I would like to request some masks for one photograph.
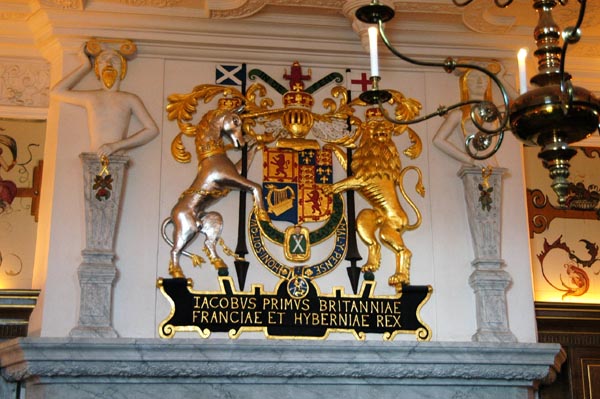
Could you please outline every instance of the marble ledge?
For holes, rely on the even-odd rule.
[[[122,380],[135,379],[150,379],[154,382],[193,379],[195,383],[206,381],[212,383],[225,382],[229,384],[261,381],[262,384],[295,383],[328,384],[334,378],[337,384],[436,385],[536,387],[539,382],[552,380],[566,356],[559,344],[515,343],[335,341],[282,340],[174,339],[170,340],[154,339],[102,338],[34,338],[26,337],[0,343],[0,362],[4,381],[50,380],[54,382],[72,380],[93,382],[99,379]]]

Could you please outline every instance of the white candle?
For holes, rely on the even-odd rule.
[[[377,46],[378,32],[378,28],[374,26],[368,28],[370,52],[371,72],[371,76],[379,76],[378,59],[378,50]]]
[[[520,94],[527,92],[527,80],[526,63],[526,59],[528,51],[526,48],[521,48],[517,54],[518,62],[519,74]]]

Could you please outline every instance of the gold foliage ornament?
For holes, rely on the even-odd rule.
[[[235,88],[208,84],[195,86],[190,94],[173,94],[168,97],[168,104],[166,108],[169,120],[176,120],[180,131],[171,143],[171,152],[176,161],[183,163],[189,163],[191,160],[191,153],[186,149],[182,140],[182,136],[195,137],[198,130],[204,127],[190,123],[197,111],[198,100],[203,100],[205,104],[211,102],[216,96],[221,96],[218,102],[218,109],[225,110],[235,110],[241,108],[244,103],[244,97],[240,91]]]
[[[284,108],[273,108],[274,100],[265,97],[266,89],[261,84],[255,83],[247,89],[245,113],[242,115],[244,132],[254,138],[260,149],[273,142],[279,148],[288,148],[300,151],[307,149],[319,149],[320,145],[316,140],[308,139],[307,135],[311,133],[317,138],[327,142],[343,141],[347,140],[348,127],[357,125],[361,121],[353,115],[353,111],[348,102],[347,90],[341,86],[335,86],[331,91],[332,96],[338,99],[338,103],[333,98],[326,98],[322,104],[327,111],[321,115],[312,111],[314,100],[310,94],[302,90],[301,86],[297,86],[283,95]]]
[[[310,131],[317,137],[327,142],[335,142],[342,145],[349,140],[347,134],[349,125],[353,130],[362,122],[353,115],[353,109],[348,102],[347,90],[341,86],[335,86],[331,91],[332,97],[339,99],[326,98],[321,105],[328,111],[320,115],[312,111],[313,97],[299,88],[286,93],[283,98],[284,108],[273,108],[275,103],[271,98],[266,97],[267,90],[261,83],[253,83],[246,91],[245,97],[239,90],[232,87],[208,84],[196,86],[189,94],[173,94],[168,97],[167,111],[169,120],[176,120],[180,131],[171,143],[171,153],[178,162],[189,163],[192,155],[187,151],[182,136],[195,137],[198,127],[191,123],[195,115],[200,100],[207,104],[219,96],[219,109],[235,109],[243,107],[244,112],[240,114],[243,122],[242,128],[245,134],[251,138],[259,150],[274,142],[279,147],[301,150],[307,148],[319,148],[318,142],[305,138]]]

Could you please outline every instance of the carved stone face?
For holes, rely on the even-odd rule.
[[[124,76],[125,67],[123,58],[119,53],[114,50],[105,50],[97,58],[95,64],[95,70],[96,74],[103,84],[103,87],[110,90],[114,86],[118,79],[122,79]]]
[[[473,71],[469,71],[466,80],[466,82],[468,89],[471,98],[482,98],[486,91],[488,84],[488,77],[481,72],[476,70],[471,70]]]

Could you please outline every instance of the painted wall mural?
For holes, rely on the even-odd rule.
[[[29,289],[31,286],[37,229],[37,212],[39,204],[41,179],[43,166],[42,162],[45,125],[44,121],[16,120],[0,119],[0,288],[16,288]]]
[[[537,158],[537,149],[525,148],[528,218],[530,236],[535,299],[537,301],[594,303],[600,303],[600,260],[599,255],[600,233],[600,172],[598,167],[600,160],[600,147],[577,147],[578,154],[571,160],[571,171],[569,191],[566,208],[558,207],[550,186],[550,179],[544,175],[545,171]]]

